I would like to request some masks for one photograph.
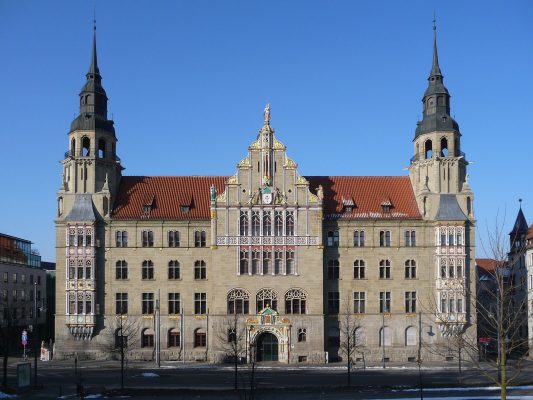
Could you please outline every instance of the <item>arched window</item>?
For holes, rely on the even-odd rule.
[[[194,264],[194,278],[197,280],[205,280],[206,278],[206,262],[203,260],[196,260]]]
[[[448,147],[448,142],[446,138],[444,137],[443,137],[440,144],[441,146],[440,156],[443,157],[448,157],[449,152]]]
[[[457,278],[462,278],[464,277],[464,273],[462,261],[463,260],[459,259],[457,261],[457,265],[456,269],[457,275],[456,273]]]
[[[447,276],[447,263],[445,259],[443,259],[441,260],[440,271],[440,277],[442,278],[446,278]]]
[[[455,267],[453,258],[452,260],[451,258],[449,263],[448,270],[448,278],[454,278],[455,276]]]
[[[142,330],[141,337],[141,347],[145,348],[146,347],[154,347],[154,335],[155,333],[153,329],[149,328],[146,328]]]
[[[353,343],[355,347],[360,347],[365,345],[366,341],[366,336],[365,331],[363,327],[359,327],[354,330],[354,332]]]
[[[248,225],[249,227],[248,219],[248,215],[247,211],[241,211],[240,218],[240,235],[243,236],[247,236],[248,234]]]
[[[90,139],[87,137],[83,137],[82,142],[82,151],[81,155],[84,156],[89,156],[90,152]]]
[[[416,261],[411,259],[412,260],[406,260],[405,265],[405,278],[408,279],[415,279],[416,277]]]
[[[380,279],[390,279],[391,277],[391,265],[390,260],[386,259],[388,260],[380,260],[379,265],[379,275]]]
[[[103,198],[103,210],[104,216],[108,215],[109,211],[109,200],[105,195]]]
[[[294,234],[294,212],[292,211],[287,211],[286,216],[286,235],[289,236],[293,236]]]
[[[264,309],[264,308],[269,307],[272,309],[277,311],[277,294],[274,290],[269,288],[266,288],[259,291],[256,296],[256,304],[258,313]]]
[[[328,231],[327,238],[327,246],[332,247],[338,247],[339,245],[339,231],[337,230],[333,230],[335,231]]]
[[[385,346],[390,346],[391,344],[391,331],[390,327],[386,326],[379,329],[379,345],[380,347]]]
[[[120,260],[116,262],[116,279],[128,279],[128,265],[126,261],[124,260]]]
[[[291,288],[285,295],[285,314],[306,314],[306,305],[307,295],[302,289],[296,288]]]
[[[99,139],[98,144],[98,158],[102,158],[101,159],[105,158],[106,147],[106,143],[104,139]]]
[[[249,293],[243,289],[237,289],[233,289],[228,293],[227,298],[227,309],[228,314],[232,315],[239,314],[249,314]]]
[[[467,214],[470,216],[472,213],[472,209],[471,198],[469,197],[468,196],[466,200],[467,202]]]
[[[171,280],[176,280],[180,279],[180,263],[176,260],[171,260],[168,264],[168,279]]]
[[[417,344],[417,335],[416,328],[412,326],[409,326],[405,331],[405,345],[408,346],[413,346]]]
[[[173,328],[168,331],[168,346],[169,348],[174,347],[181,347],[181,335],[180,330],[176,328]]]
[[[142,264],[142,279],[146,280],[153,279],[154,279],[154,265],[152,261],[150,260],[144,260]]]
[[[249,259],[249,253],[246,251],[241,251],[240,254],[240,265],[239,272],[241,275],[244,274],[248,274],[249,272],[249,262],[248,257]]]
[[[206,347],[207,341],[207,339],[206,330],[202,328],[199,328],[194,331],[194,347]]]
[[[275,230],[274,235],[277,236],[282,236],[283,234],[283,219],[282,212],[280,211],[275,211]]]
[[[74,156],[75,154],[76,156],[76,140],[74,138],[71,140],[71,144],[70,155]]]
[[[206,247],[206,232],[204,231],[195,231],[194,235],[195,241],[195,247]]]
[[[277,275],[282,273],[283,253],[282,251],[276,250],[275,253],[274,270],[274,274],[276,274]]]
[[[58,217],[62,215],[63,213],[63,199],[64,198],[60,197],[58,199],[58,209],[57,214],[58,212]]]
[[[260,251],[252,251],[252,274],[260,274]]]
[[[259,211],[253,211],[252,214],[252,236],[259,236],[260,234],[260,216]]]
[[[432,150],[433,152],[432,142],[431,140],[427,140],[425,143],[425,159],[429,159],[432,158]]]
[[[263,275],[271,274],[272,272],[272,255],[271,251],[264,251],[263,254],[263,272],[262,270]]]
[[[269,211],[265,211],[263,214],[263,236],[271,236],[272,232],[272,226],[271,215]]]
[[[295,266],[294,255],[294,251],[290,250],[289,249],[286,253],[286,268],[285,273],[286,275],[290,275],[295,274]]]

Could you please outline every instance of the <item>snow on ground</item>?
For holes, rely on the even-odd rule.
[[[145,372],[140,375],[141,377],[150,378],[154,378],[159,377],[161,376],[157,374],[152,372]]]
[[[500,391],[500,387],[496,386],[488,386],[486,387],[463,387],[441,388],[424,388],[423,391],[426,392],[436,392],[467,391]],[[533,390],[533,386],[508,386],[506,390]],[[418,388],[412,388],[410,389],[405,389],[391,390],[394,392],[418,392],[421,390]]]
[[[0,393],[0,399],[5,399],[14,398],[17,396],[15,395],[11,395],[1,392]]]

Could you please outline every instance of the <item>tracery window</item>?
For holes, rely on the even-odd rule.
[[[294,234],[294,212],[292,211],[287,211],[286,214],[286,235],[289,236],[293,236]]]
[[[275,220],[274,218],[275,226],[275,233],[274,231],[275,236],[282,236],[283,234],[283,218],[282,211],[275,211]]]
[[[252,214],[252,236],[259,236],[260,234],[260,215],[259,211],[253,211]]]
[[[256,296],[256,304],[258,314],[262,310],[267,307],[277,311],[277,294],[272,288],[266,288],[259,291]]]
[[[227,306],[228,314],[232,315],[237,314],[249,314],[249,298],[250,296],[248,292],[243,289],[236,288],[230,291],[227,296]]]
[[[285,298],[285,314],[306,314],[306,305],[307,295],[302,289],[296,288],[292,288],[286,293]]]
[[[242,236],[248,236],[248,229],[249,225],[248,216],[248,212],[246,211],[241,211],[240,216],[240,220],[239,224],[240,234]]]
[[[271,236],[272,232],[272,224],[271,215],[269,211],[265,211],[263,214],[263,236]]]

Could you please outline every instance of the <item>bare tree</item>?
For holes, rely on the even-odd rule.
[[[215,333],[219,350],[223,352],[226,358],[234,363],[234,389],[238,390],[238,366],[242,357],[245,357],[247,352],[246,331],[243,321],[240,321],[238,316],[235,312],[233,315],[222,319],[218,324]]]
[[[348,294],[343,303],[342,314],[339,314],[339,324],[340,338],[339,353],[346,358],[347,372],[347,386],[351,386],[351,372],[353,361],[353,357],[356,352],[364,352],[363,335],[363,329],[354,311],[361,312],[365,312],[359,308],[365,305],[352,303],[355,300],[350,298]]]
[[[104,346],[107,351],[119,358],[121,365],[121,391],[124,390],[125,364],[129,353],[130,353],[139,346],[139,339],[140,325],[138,320],[136,317],[127,315],[116,315],[110,324],[106,340]]]

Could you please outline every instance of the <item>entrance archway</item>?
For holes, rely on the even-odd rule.
[[[257,361],[278,361],[278,341],[277,337],[273,334],[269,332],[264,332],[266,333],[261,334],[257,340],[256,349],[256,357]]]

